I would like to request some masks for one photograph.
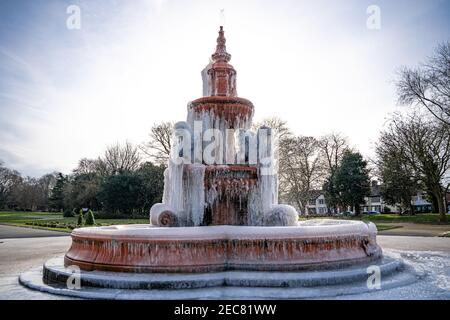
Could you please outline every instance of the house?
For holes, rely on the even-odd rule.
[[[305,210],[307,214],[327,214],[329,210],[328,209],[326,202],[324,193],[320,190],[312,190],[311,193],[310,199],[305,207],[306,210]]]
[[[374,212],[380,213],[389,212],[399,212],[399,207],[389,205],[386,203],[381,195],[381,185],[375,180],[371,182],[371,188],[370,195],[365,198],[365,202],[361,207],[361,212],[365,213]],[[304,214],[322,214],[333,213],[333,209],[329,208],[327,205],[324,192],[321,190],[313,190],[307,205],[306,204]],[[412,197],[411,202],[415,213],[427,213],[432,212],[432,204],[428,201],[426,192],[420,191]],[[447,208],[450,213],[450,190],[446,195]],[[348,211],[352,211],[350,207]],[[339,209],[337,213],[340,213]]]
[[[366,213],[369,212],[377,212],[379,213],[384,212],[384,204],[382,200],[381,193],[380,189],[381,190],[380,186],[376,180],[371,181],[371,188],[369,197],[365,197],[365,203],[362,207],[361,210]]]
[[[381,213],[389,211],[389,212],[396,211],[396,206],[391,206],[387,204],[384,200],[381,195],[381,185],[375,179],[371,183],[371,189],[369,197],[365,197],[365,203],[360,210],[364,213],[373,212]]]
[[[433,211],[432,204],[427,200],[427,196],[426,192],[420,191],[419,191],[416,196],[414,196],[412,200],[412,204],[414,209],[414,212],[419,213],[429,213]],[[447,212],[450,213],[450,191],[449,189],[446,193],[445,197]]]
[[[381,188],[378,182],[374,180],[371,184],[371,191],[369,196],[365,198],[365,204],[361,206],[361,211],[365,213],[372,212],[376,212],[380,213],[388,211],[396,211],[395,206],[390,206],[384,202],[380,192]],[[307,214],[322,214],[333,213],[334,209],[328,208],[326,201],[324,193],[322,190],[314,190],[311,192],[311,196],[305,210]],[[347,208],[348,211],[352,211],[352,208]],[[340,212],[339,208],[337,213],[341,213]]]
[[[412,205],[415,213],[428,213],[432,212],[432,204],[426,200],[426,193],[422,191],[419,191],[412,199]]]
[[[446,198],[447,212],[450,213],[450,190],[448,190],[446,194]]]

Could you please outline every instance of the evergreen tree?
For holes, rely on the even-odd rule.
[[[84,223],[83,214],[81,208],[78,216],[77,225],[78,226],[82,226]]]
[[[153,204],[163,201],[162,200],[164,185],[164,173],[165,167],[161,165],[155,165],[150,162],[145,162],[147,163],[142,164],[138,171],[136,172],[138,176],[140,176],[142,180],[142,185],[141,196],[139,200],[137,205],[141,212],[149,212],[149,211]]]
[[[51,194],[49,200],[49,204],[50,208],[58,211],[62,211],[64,208],[64,188],[67,182],[67,177],[65,177],[62,173],[58,173],[57,178],[55,185],[51,191]]]
[[[144,189],[144,182],[141,176],[132,172],[125,172],[106,177],[100,186],[99,198],[102,202],[104,208],[107,212],[131,215],[141,207],[139,203],[142,198],[142,193]]]
[[[366,196],[370,195],[370,183],[369,170],[367,167],[367,162],[365,161],[360,153],[356,152],[347,151],[344,155],[341,165],[336,174],[336,184],[339,195],[343,204],[354,207],[356,216],[360,214],[360,205],[364,204]]]
[[[89,210],[86,216],[85,223],[87,225],[91,226],[95,225],[95,220],[94,215],[92,211],[93,210]]]
[[[337,214],[337,209],[343,205],[341,204],[339,200],[339,196],[336,189],[335,182],[335,173],[336,169],[332,169],[330,176],[326,179],[324,183],[322,188],[325,196],[327,205],[330,212],[332,208],[335,214],[336,212]]]
[[[366,202],[364,198],[370,194],[370,183],[369,170],[367,167],[367,163],[363,158],[361,154],[357,152],[345,151],[341,164],[337,167],[335,171],[325,183],[324,188],[328,200],[332,205],[347,206],[352,206],[355,210],[355,214],[359,215],[361,211],[360,206]]]

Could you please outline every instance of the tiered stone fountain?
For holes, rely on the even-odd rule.
[[[123,297],[156,298],[239,296],[258,297],[284,296],[259,290],[258,294],[239,291],[236,287],[273,287],[301,287],[348,283],[356,280],[364,282],[367,276],[365,266],[370,263],[379,265],[383,274],[389,274],[402,267],[400,261],[383,261],[381,249],[376,242],[376,228],[374,224],[357,221],[329,220],[313,220],[299,223],[296,210],[290,206],[278,204],[275,146],[272,131],[264,127],[252,132],[251,127],[254,105],[248,100],[236,96],[236,71],[229,63],[231,57],[226,50],[224,32],[221,26],[215,52],[210,63],[203,73],[205,96],[189,103],[187,121],[176,123],[175,142],[166,172],[163,202],[152,206],[149,225],[129,225],[75,229],[72,233],[72,245],[64,258],[64,266],[60,259],[50,261],[44,266],[43,285],[49,292],[79,296],[116,298],[121,296],[114,292],[96,291],[93,287],[122,289]],[[81,283],[89,289],[79,291],[57,288],[54,283],[64,283],[70,276],[74,266],[82,270]],[[234,287],[234,291],[198,291],[198,288],[224,288]],[[33,288],[33,282],[21,277],[21,282]],[[301,292],[289,297],[312,296]]]

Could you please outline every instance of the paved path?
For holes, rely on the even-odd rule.
[[[448,253],[450,256],[450,238],[434,237],[425,237],[403,236],[389,236],[379,235],[377,237],[377,241],[382,248],[399,250],[412,251],[438,251]]]
[[[0,225],[0,239],[23,238],[45,237],[64,236],[68,236],[68,233],[53,231],[38,229],[19,227],[7,225]]]
[[[386,223],[386,225],[398,226],[402,228],[397,228],[378,232],[381,235],[387,235],[408,236],[434,237],[440,235],[446,232],[450,232],[450,225],[432,225],[426,224],[404,223]],[[380,224],[384,224],[381,221]]]
[[[69,235],[55,237],[53,233],[51,237],[42,237],[40,233],[34,233],[39,235],[34,238],[26,238],[0,239],[0,299],[63,299],[63,297],[57,297],[47,294],[45,294],[22,287],[18,282],[18,277],[20,273],[42,265],[47,260],[53,257],[63,255],[69,248],[71,243],[71,239]],[[23,229],[22,232],[28,232]]]
[[[42,237],[40,233],[35,233],[35,238],[17,238],[0,239],[0,299],[66,299],[63,297],[55,296],[27,289],[18,284],[18,278],[19,274],[41,265],[50,258],[63,255],[69,249],[71,242],[70,236],[63,234],[64,236],[55,237],[55,233],[48,231],[53,237]],[[377,238],[381,246],[385,249],[403,250],[411,253],[418,252],[422,252],[428,254],[427,252],[434,252],[438,255],[439,259],[429,267],[441,265],[444,261],[449,261],[450,253],[450,238],[426,237],[384,236],[380,235]],[[14,227],[16,232],[23,234],[31,230],[17,230],[23,228],[18,228]],[[449,281],[450,277],[444,273],[444,280]],[[445,269],[450,273],[450,269],[445,265]],[[442,275],[442,270],[435,272]],[[430,297],[434,293],[430,291]],[[5,228],[1,228],[0,230],[7,230]],[[431,260],[427,258],[426,261]]]

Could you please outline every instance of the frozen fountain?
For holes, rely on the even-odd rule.
[[[365,280],[367,276],[365,267],[370,264],[377,264],[384,276],[402,268],[400,261],[382,259],[382,250],[376,243],[377,230],[374,224],[357,221],[331,220],[314,220],[299,222],[295,208],[278,203],[276,141],[276,133],[266,127],[251,129],[254,106],[250,101],[236,96],[236,71],[229,63],[231,57],[226,50],[224,32],[221,26],[216,49],[210,63],[203,72],[203,97],[189,103],[187,121],[176,123],[172,152],[165,175],[164,201],[151,207],[149,225],[124,225],[75,229],[72,233],[72,244],[64,259],[51,260],[44,266],[43,281],[50,292],[79,296],[106,297],[93,289],[84,295],[68,289],[56,289],[52,284],[65,282],[76,268],[81,270],[81,283],[89,288],[98,287],[136,291],[127,291],[128,296],[143,298],[178,297],[259,296],[237,289],[260,287],[270,288],[333,285]],[[199,288],[226,288],[235,287],[226,294],[208,291],[198,291]],[[31,286],[32,282],[22,278],[21,282]],[[261,294],[266,298],[277,293]]]
[[[278,204],[275,140],[270,128],[251,129],[254,106],[250,101],[237,96],[236,71],[229,63],[231,56],[226,50],[224,32],[221,26],[215,52],[210,63],[203,72],[204,96],[189,103],[187,121],[176,123],[171,155],[165,175],[163,203],[154,205],[150,212],[151,226],[121,226],[77,229],[72,234],[73,244],[65,258],[65,265],[76,265],[85,270],[98,270],[140,272],[198,272],[232,270],[296,270],[327,265],[346,264],[376,259],[382,254],[375,240],[376,229],[374,225],[358,222],[322,220],[298,223],[298,214],[293,207]]]

